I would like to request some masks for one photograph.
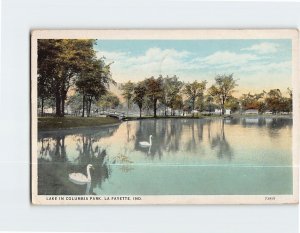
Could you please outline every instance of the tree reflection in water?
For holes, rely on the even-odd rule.
[[[240,150],[241,146],[237,147],[241,133],[244,138],[251,137],[251,132],[260,135],[270,141],[269,138],[282,137],[282,129],[291,129],[293,120],[289,119],[266,117],[258,118],[252,116],[246,117],[223,119],[152,119],[128,122],[124,122],[120,128],[111,126],[106,129],[96,130],[90,129],[77,132],[61,132],[39,133],[38,180],[38,194],[76,195],[92,194],[101,192],[105,192],[110,183],[105,181],[116,179],[121,180],[125,177],[135,176],[140,172],[139,177],[144,175],[144,170],[136,167],[138,163],[198,163],[202,164],[222,160],[239,160],[239,154],[233,155]],[[76,185],[69,181],[68,175],[73,172],[86,174],[86,167],[90,163],[96,169],[91,171],[92,181],[90,185]],[[152,135],[152,147],[143,147],[139,146],[139,141],[149,141],[149,135]]]
[[[112,128],[106,130],[102,129],[101,132],[91,130],[88,132],[84,132],[80,134],[74,134],[66,132],[59,132],[52,134],[52,137],[48,137],[47,133],[39,135],[39,140],[41,144],[40,152],[38,160],[38,195],[73,195],[94,194],[92,190],[96,187],[101,188],[101,184],[107,179],[109,178],[111,172],[108,165],[106,149],[100,148],[99,145],[92,145],[96,142],[99,142],[100,139],[104,137],[112,136],[117,128],[116,126],[113,131]],[[92,180],[90,184],[84,185],[78,185],[70,182],[68,175],[73,172],[86,174],[86,168],[88,164],[92,164],[94,168],[91,172]],[[65,144],[65,138],[71,135],[76,138],[76,151],[78,152],[78,156],[72,162],[68,157]]]
[[[229,160],[231,160],[233,156],[233,152],[232,148],[227,140],[226,141],[224,122],[225,120],[221,119],[223,120],[220,120],[220,131],[215,136],[211,138],[210,142],[211,144],[211,148],[215,150],[218,158],[220,159],[224,159],[225,158]]]
[[[136,133],[135,143],[134,146],[135,150],[144,152],[148,156],[152,158],[157,155],[160,159],[163,156],[164,152],[176,152],[180,149],[179,145],[180,140],[182,136],[182,131],[183,127],[182,124],[177,124],[178,120],[171,119],[165,120],[160,119],[156,120],[147,120],[143,121],[143,120],[139,121]],[[149,148],[144,148],[139,145],[139,141],[149,141],[149,136],[152,135],[152,146]]]

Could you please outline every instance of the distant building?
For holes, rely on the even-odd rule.
[[[274,113],[272,111],[268,110],[267,110],[263,113],[265,114],[272,115]]]
[[[229,109],[225,109],[225,115],[231,115],[231,110]]]
[[[257,115],[259,113],[257,109],[248,109],[244,111],[244,114],[256,114]]]
[[[222,110],[220,109],[215,109],[214,115],[215,114],[221,114],[222,112]]]
[[[214,115],[215,114],[222,114],[222,110],[220,109],[215,109]],[[227,115],[231,115],[231,110],[229,109],[225,109],[225,113],[223,114]]]
[[[44,108],[44,113],[46,113],[50,114],[54,113],[53,108]]]

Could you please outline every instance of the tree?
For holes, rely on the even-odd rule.
[[[239,100],[236,98],[232,96],[230,96],[225,103],[225,108],[229,109],[233,112],[237,111],[237,109],[238,111],[240,107],[239,104]]]
[[[136,86],[134,88],[134,93],[133,102],[138,105],[140,113],[140,117],[142,116],[142,112],[143,104],[145,99],[146,91],[146,87],[144,82],[138,82]]]
[[[40,102],[42,116],[44,111],[44,101],[49,98],[54,97],[55,89],[55,78],[57,75],[57,61],[59,54],[61,50],[57,42],[62,40],[38,40],[38,63],[37,86],[38,98]]]
[[[117,108],[120,104],[120,99],[115,95],[111,92],[107,92],[106,94],[100,97],[96,104],[98,107],[102,108],[103,111],[108,109],[109,108],[113,109]]]
[[[176,101],[176,97],[178,100],[178,95],[183,85],[183,84],[178,78],[175,74],[173,77],[166,76],[168,77],[163,78],[163,89],[164,89],[162,97],[162,101],[165,106],[165,115],[167,115],[167,107],[171,108],[172,112],[174,109],[174,105]]]
[[[150,100],[153,107],[154,118],[155,117],[157,117],[157,104],[158,100],[162,98],[163,94],[163,80],[161,76],[156,79],[152,76],[152,77],[146,79],[145,81],[145,85],[147,89],[146,92],[146,94]]]
[[[128,117],[128,113],[131,101],[133,97],[134,84],[130,81],[129,81],[126,83],[121,85],[120,89],[122,90],[122,95],[125,99],[127,103],[127,115]]]
[[[286,104],[287,112],[292,112],[293,110],[293,94],[291,89],[289,88],[287,88],[287,92],[288,96],[286,99]]]
[[[202,99],[204,94],[204,89],[205,91],[207,82],[205,81],[199,82],[195,81],[192,83],[187,83],[184,88],[183,92],[187,95],[188,99],[189,100],[191,104],[192,114],[194,117],[195,104],[197,99],[200,98]]]
[[[241,107],[244,109],[242,110],[252,109],[256,109],[261,113],[265,111],[266,109],[265,100],[264,102],[265,91],[261,92],[263,93],[253,94],[252,94],[249,92],[248,94],[244,94],[240,97]]]
[[[216,109],[216,105],[213,102],[214,98],[210,95],[205,95],[204,98],[204,107],[205,111],[208,111],[209,113],[209,114]]]
[[[215,78],[215,84],[211,86],[208,90],[208,93],[215,99],[218,104],[220,104],[222,116],[225,112],[225,104],[227,100],[231,97],[233,92],[235,91],[234,88],[239,85],[236,84],[237,80],[234,80],[233,78],[233,74],[229,74],[231,75],[217,75]]]
[[[41,79],[41,85],[51,84],[51,93],[54,97],[56,102],[56,116],[64,116],[64,112],[65,102],[69,89],[75,82],[82,70],[91,65],[91,61],[95,59],[96,55],[93,46],[95,44],[95,40],[71,39],[40,39],[38,42],[38,75]],[[41,97],[43,92],[40,92]]]
[[[172,101],[172,107],[173,111],[172,115],[175,115],[175,110],[179,110],[182,111],[184,106],[183,99],[182,95],[178,94],[176,95],[175,96]]]
[[[82,95],[76,92],[75,94],[69,97],[68,98],[66,102],[68,106],[70,106],[71,109],[75,116],[79,115],[79,114],[83,107],[82,104]]]
[[[76,85],[77,89],[81,94],[83,98],[82,100],[83,106],[82,117],[84,117],[85,109],[85,105],[88,118],[90,115],[92,102],[98,100],[101,96],[106,94],[110,84],[115,84],[115,81],[111,78],[110,69],[110,64],[106,65],[102,59],[96,59],[91,62],[90,66],[86,67],[80,74],[78,80],[76,81]]]
[[[276,114],[281,111],[283,111],[283,110],[285,106],[285,102],[281,92],[280,89],[272,89],[267,93],[266,102],[267,107],[271,112],[272,110],[272,113]]]

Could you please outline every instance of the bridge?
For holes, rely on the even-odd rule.
[[[108,117],[116,118],[120,120],[124,120],[126,118],[124,114],[122,113],[114,112],[116,113],[110,113],[104,114]]]

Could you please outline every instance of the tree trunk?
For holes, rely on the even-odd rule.
[[[91,115],[91,105],[92,101],[90,97],[88,100],[88,117],[92,116]]]
[[[44,114],[44,98],[42,98],[41,101],[42,102],[41,105],[41,116],[45,115]]]
[[[83,93],[83,104],[82,117],[84,117],[85,107],[85,95]]]
[[[157,116],[157,112],[156,114],[157,106],[156,108],[157,102],[157,100],[154,100],[154,104],[153,108],[154,114],[154,118],[158,117]]]
[[[194,110],[195,100],[193,100],[192,103],[192,117],[194,117]]]
[[[224,115],[225,111],[225,106],[223,105],[225,105],[223,101],[221,108],[222,115]]]
[[[56,97],[56,116],[60,117],[61,115],[61,98],[59,94],[59,92],[57,92],[56,95],[55,99]]]
[[[129,102],[129,98],[127,101],[127,116],[128,118],[129,111],[129,107],[130,103]]]
[[[62,90],[61,101],[61,115],[64,116],[65,112],[65,103],[67,92],[68,91]]]
[[[139,108],[140,112],[140,119],[142,115],[142,107]]]
[[[64,116],[65,108],[65,97],[63,96],[61,100],[61,116],[63,117]]]

